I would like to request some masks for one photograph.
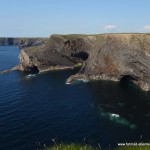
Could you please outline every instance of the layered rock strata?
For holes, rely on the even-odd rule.
[[[97,80],[111,80],[115,81],[128,80],[132,81],[146,91],[150,91],[150,34],[102,34],[98,35],[52,35],[48,40],[37,45],[28,46],[22,49],[19,57],[20,59],[20,63],[17,68],[21,70],[26,71],[36,69],[41,72],[49,70],[60,69],[72,68],[76,66],[80,63],[83,64],[80,71],[75,76],[71,76],[67,81],[69,83],[76,79]]]

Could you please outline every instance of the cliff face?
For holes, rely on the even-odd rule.
[[[84,63],[80,71],[77,75],[70,77],[69,82],[70,82],[76,78],[81,78],[90,80],[93,79],[113,80],[118,81],[127,79],[131,80],[136,84],[140,86],[143,90],[150,91],[150,34],[102,34],[100,35],[52,35],[47,41],[35,46],[27,47],[21,50],[20,59],[20,64],[18,67],[19,69],[24,70],[36,69],[40,71],[70,67],[76,66],[79,62]]]
[[[42,43],[46,40],[48,39],[46,38],[2,38],[1,36],[0,41],[0,46],[19,46],[20,48],[27,47],[34,45],[38,45]]]
[[[78,64],[83,62],[82,56],[80,57],[80,52],[84,50],[88,51],[90,49],[91,45],[90,40],[85,40],[81,38],[77,38],[73,37],[73,39],[68,39],[64,37],[66,36],[54,35],[53,35],[45,42],[40,45],[39,45],[28,47],[22,49],[19,57],[20,59],[20,65],[17,67],[21,70],[27,70],[25,71],[31,70],[36,68],[40,72],[51,70],[57,70],[62,69],[73,68],[77,66]],[[86,53],[81,54],[83,57],[87,57],[88,53],[84,52]]]
[[[86,65],[84,69],[84,74],[92,78],[104,79],[119,80],[124,80],[128,79],[133,81],[134,83],[138,85],[143,89],[149,92],[150,88],[150,35],[142,34],[109,34],[107,35],[101,35],[97,36],[97,38],[89,54],[90,56],[88,60],[86,61]]]

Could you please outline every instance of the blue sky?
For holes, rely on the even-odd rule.
[[[120,32],[150,32],[150,0],[2,0],[0,3],[0,37],[47,37],[52,34],[71,34],[75,33],[80,34],[88,34],[107,33],[111,32],[115,33]]]

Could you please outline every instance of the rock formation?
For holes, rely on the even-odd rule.
[[[28,47],[34,45],[38,45],[44,42],[47,38],[2,38],[1,36],[0,41],[0,46],[17,46],[21,48],[26,47]]]
[[[74,76],[71,76],[66,82],[71,82],[77,78],[89,80],[111,80],[115,81],[126,80],[132,80],[136,84],[146,91],[150,91],[150,34],[101,34],[99,35],[53,35],[47,40],[43,41],[37,45],[29,45],[22,49],[19,57],[20,59],[20,63],[17,68],[21,70],[29,71],[33,69],[41,72],[44,71],[56,69],[61,69],[72,68],[76,66],[80,63],[84,64],[79,72],[79,73]]]
[[[64,69],[73,68],[78,66],[78,64],[83,62],[83,59],[78,56],[80,49],[82,52],[82,49],[87,49],[88,43],[87,41],[84,45],[83,47],[83,43],[85,42],[79,40],[79,39],[77,39],[69,40],[62,36],[58,35],[54,35],[47,41],[46,41],[40,45],[33,46],[24,48],[22,49],[20,54],[19,56],[20,60],[20,64],[18,66],[19,70],[23,70],[27,71],[32,70],[37,70],[40,72],[51,70],[57,70]],[[77,45],[76,45],[76,41],[77,43]],[[77,46],[78,45],[78,47],[75,47]],[[75,57],[73,56],[76,55]]]

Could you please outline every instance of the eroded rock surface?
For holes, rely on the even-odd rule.
[[[79,78],[89,80],[109,80],[118,81],[126,79],[132,80],[135,84],[139,85],[142,89],[146,91],[150,91],[150,34],[102,34],[98,35],[53,35],[46,41],[41,42],[39,45],[31,45],[26,47],[22,49],[19,57],[20,59],[20,63],[17,68],[24,71],[27,71],[31,69],[36,69],[40,71],[40,72],[49,70],[60,69],[72,68],[78,64],[83,62],[83,65],[79,73],[74,76],[72,76],[67,80],[70,82],[75,79]]]
[[[20,55],[19,54],[20,62],[20,63],[18,67],[19,70],[28,70],[33,69],[36,67],[39,71],[40,72],[51,70],[55,70],[71,68],[77,67],[78,64],[83,62],[83,61],[82,57],[86,58],[88,54],[86,51],[87,51],[90,49],[90,42],[87,41],[82,38],[78,38],[68,39],[64,37],[66,36],[54,35],[49,38],[49,40],[42,44],[37,46],[33,46],[25,48],[22,49]],[[81,54],[80,56],[80,52],[82,52]],[[85,51],[83,54],[84,49]]]
[[[1,37],[0,40],[0,46],[17,46],[21,48],[26,47],[32,46],[35,45],[39,45],[48,39],[46,38],[7,38]]]

